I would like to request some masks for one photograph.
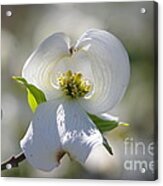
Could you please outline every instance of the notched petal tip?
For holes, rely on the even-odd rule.
[[[60,164],[60,161],[66,153],[65,151],[61,150],[57,152],[56,157],[57,162]]]

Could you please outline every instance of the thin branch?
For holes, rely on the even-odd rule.
[[[21,162],[26,159],[26,158],[23,152],[21,152],[21,153],[15,156],[10,157],[9,159],[4,161],[3,163],[2,161],[1,167],[1,171],[8,169],[15,168],[13,167],[18,167],[20,162]]]

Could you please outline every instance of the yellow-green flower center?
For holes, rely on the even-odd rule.
[[[85,79],[81,73],[72,73],[71,69],[70,71],[69,69],[66,73],[62,73],[58,78],[58,84],[60,88],[64,93],[64,94],[73,98],[78,98],[83,97],[88,93],[90,92],[91,88],[91,86],[89,82]]]

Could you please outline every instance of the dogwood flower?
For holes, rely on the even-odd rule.
[[[130,71],[128,54],[119,39],[110,33],[102,30],[94,29],[90,29],[83,34],[73,46],[70,45],[70,40],[64,33],[56,33],[45,39],[33,53],[26,62],[22,71],[22,76],[30,83],[42,90],[46,94],[47,102],[40,104],[36,110],[26,134],[20,143],[22,149],[27,159],[33,167],[46,171],[50,171],[59,165],[61,159],[66,152],[72,158],[81,163],[85,162],[92,149],[99,145],[103,145],[103,138],[100,132],[86,113],[90,113],[107,120],[114,120],[118,119],[106,114],[111,109],[120,101],[124,94],[129,81]]]

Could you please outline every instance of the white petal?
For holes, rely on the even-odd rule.
[[[47,99],[52,99],[52,98],[57,96],[58,92],[59,91],[55,91],[53,84],[55,73],[56,75],[55,66],[60,59],[68,55],[70,55],[69,48],[69,38],[68,38],[62,33],[56,33],[44,40],[39,46],[32,54],[26,62],[23,68],[22,75],[28,82],[33,84],[45,92]]]
[[[47,171],[51,170],[59,165],[60,155],[67,152],[71,157],[82,163],[86,160],[89,154],[96,145],[103,143],[103,139],[99,131],[96,127],[94,123],[90,120],[84,110],[80,106],[77,102],[70,100],[59,100],[57,101],[53,101],[41,104],[36,110],[35,115],[25,136],[21,141],[21,147],[27,159],[31,164],[35,168]]]
[[[91,62],[92,71],[94,76],[95,86],[95,91],[92,97],[88,100],[82,100],[81,103],[88,112],[95,114],[104,113],[108,111],[120,101],[124,94],[127,87],[129,81],[130,73],[129,59],[126,51],[124,47],[120,41],[114,36],[110,33],[101,30],[91,29],[84,33],[78,41],[75,47],[78,50],[82,50],[86,51],[88,55]]]
[[[20,143],[22,149],[25,155],[27,160],[30,162],[33,167],[46,171],[49,171],[58,166],[59,163],[57,158],[60,152],[62,152],[60,140],[58,133],[56,122],[56,112],[55,112],[58,105],[53,103],[44,103],[39,106],[32,121],[26,134]]]
[[[102,144],[103,140],[101,135],[99,131],[96,127],[94,123],[90,120],[85,112],[80,106],[78,103],[72,101],[68,101],[58,107],[58,115],[59,119],[56,121],[59,121],[60,125],[58,125],[58,128],[61,139],[62,146],[65,151],[68,152],[71,157],[82,163],[84,163],[92,150],[97,145]]]

